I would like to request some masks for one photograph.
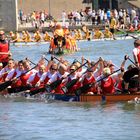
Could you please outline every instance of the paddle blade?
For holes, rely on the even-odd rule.
[[[45,89],[47,93],[50,93],[52,90],[50,86],[51,85],[46,85]]]
[[[44,92],[45,90],[45,88],[38,88],[40,89],[35,89],[37,90],[30,91],[29,95],[32,96],[37,94],[41,92]]]
[[[79,89],[75,91],[75,95],[77,96],[81,96],[79,95],[86,93],[84,92],[88,92],[86,91],[91,88],[92,85],[91,84],[87,84],[83,86],[79,88]]]
[[[58,85],[59,86],[61,84],[63,79],[59,79],[61,80],[58,80],[49,85],[51,89],[52,90],[56,89]]]
[[[63,86],[65,87],[62,87],[62,91],[63,91],[65,95],[68,91],[67,87]]]
[[[67,93],[70,88],[71,88],[77,83],[78,79],[77,77],[77,79],[73,79],[72,81],[67,83],[63,88],[62,86],[62,89],[65,95],[66,92]]]
[[[0,91],[2,91],[12,84],[12,81],[7,81],[5,82],[0,84]]]

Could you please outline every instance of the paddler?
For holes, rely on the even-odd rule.
[[[23,61],[22,60],[18,62],[18,65],[14,70],[8,77],[7,75],[8,80],[14,79],[12,80],[14,80],[11,86],[9,87],[8,88],[8,92],[10,93],[14,93],[18,91],[19,89],[19,92],[21,88],[22,90],[22,83],[19,77],[18,79],[17,77],[24,73]]]
[[[21,42],[21,40],[20,36],[18,32],[15,32],[15,37],[13,41],[11,42]]]
[[[77,41],[78,39],[78,32],[75,28],[74,30],[74,37]]]
[[[25,32],[27,36],[26,35],[27,41],[28,42],[33,42],[33,41],[29,32],[27,31],[25,31]]]
[[[42,75],[40,79],[36,84],[36,86],[40,86],[40,85],[44,86],[48,83],[49,79],[51,79],[57,71],[58,69],[58,65],[56,63],[52,63],[52,65],[51,65],[49,70]]]
[[[110,32],[112,33],[114,41],[115,39],[116,41],[115,34],[115,30],[117,26],[117,22],[113,15],[111,16],[110,25]]]
[[[42,66],[39,66],[39,71],[31,75],[27,81],[27,84],[33,87],[35,87],[38,81],[40,80],[41,76],[42,76],[46,73],[45,72],[46,67],[44,65],[40,65]]]
[[[83,39],[82,34],[80,29],[78,29],[77,34],[77,38],[78,40],[82,40]]]
[[[56,47],[60,49],[61,49],[65,48],[66,42],[64,35],[64,32],[61,26],[62,25],[58,25],[55,31],[54,32],[54,45],[58,46]]]
[[[134,46],[135,48],[133,50],[133,55],[135,62],[138,67],[140,67],[140,40],[139,39],[134,41]]]
[[[44,37],[43,36],[44,41],[49,42],[47,41],[51,41],[51,37],[47,31],[46,30]]]
[[[5,32],[1,30],[0,33],[0,63],[4,64],[3,65],[4,68],[6,66],[8,62],[8,57],[10,52],[9,49],[9,44],[5,37]]]
[[[74,65],[71,65],[69,70],[71,74],[72,71],[73,73],[71,75],[66,78],[65,82],[68,84],[73,80],[78,78],[79,73],[77,72],[79,71],[75,71],[77,68],[77,66],[73,64]],[[81,82],[78,80],[73,86],[68,89],[66,89],[68,90],[64,92],[68,93],[74,93],[76,89],[77,90],[81,85]],[[74,71],[76,72],[73,72]],[[65,85],[66,85],[66,84],[65,83]]]
[[[89,41],[92,39],[91,31],[90,33],[89,29],[87,29],[85,35],[85,39]]]
[[[23,42],[27,42],[27,35],[24,30],[23,32],[22,30],[22,38],[21,38]]]
[[[14,35],[13,31],[11,31],[9,32],[10,42],[14,42],[12,41],[15,40],[15,33]]]
[[[27,81],[29,79],[30,76],[38,71],[34,69],[30,71],[31,68],[30,63],[28,61],[24,61],[23,66],[24,66],[24,73],[26,73],[26,74],[23,75],[20,78],[21,81],[22,83],[22,86],[26,86],[27,85]],[[29,72],[27,72],[28,70]],[[26,72],[27,72],[27,73]]]
[[[34,35],[34,41],[37,42],[41,42],[42,37],[39,31],[36,31]]]
[[[82,86],[89,84],[95,83],[96,81],[94,77],[94,72],[93,74],[94,71],[92,69],[88,68],[86,74],[83,75],[81,82],[82,82]],[[97,94],[97,89],[96,85],[94,85],[88,89],[85,93],[88,94]]]
[[[60,64],[58,67],[58,72],[56,72],[54,76],[46,83],[48,84],[52,84],[52,83],[62,79],[63,78],[64,78],[68,75],[67,68],[64,64]],[[54,93],[57,94],[64,94],[64,92],[62,90],[63,85],[64,87],[65,81],[66,80],[62,81],[62,83],[60,85],[56,86],[55,90],[54,88]]]
[[[113,38],[113,34],[109,31],[109,28],[105,27],[104,36],[104,38]]]
[[[14,71],[16,70],[14,68],[15,67],[15,63],[13,59],[10,59],[7,64],[7,66],[6,66],[0,71],[0,78],[3,79],[3,82],[8,81],[10,76],[11,77],[11,75],[13,75]],[[11,79],[11,78],[10,79]]]
[[[66,37],[69,33],[70,35],[70,32],[67,25],[65,25],[63,29],[64,35],[65,36],[66,34]]]
[[[100,31],[98,27],[97,26],[94,30],[93,40],[94,39],[102,39],[104,36],[102,32]]]
[[[99,93],[106,94],[114,94],[115,92],[115,88],[114,83],[115,85],[113,78],[110,76],[108,76],[112,73],[111,72],[109,67],[107,67],[103,69],[103,74],[99,77],[102,79],[103,78],[105,79],[101,80],[98,84],[99,84],[98,87],[98,95]],[[103,77],[107,77],[105,78]]]

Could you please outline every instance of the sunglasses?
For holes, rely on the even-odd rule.
[[[50,69],[52,70],[56,70],[58,69],[52,68]]]
[[[74,71],[76,69],[70,69],[70,71]]]

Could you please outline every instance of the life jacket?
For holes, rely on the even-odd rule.
[[[92,77],[88,79],[87,77],[84,77],[83,84],[83,86],[88,84],[96,82],[95,81],[95,79],[93,75]],[[91,88],[87,90],[87,94],[89,92],[93,92],[93,93],[97,92],[97,90],[95,86],[91,87]]]
[[[0,52],[3,53],[8,53],[9,51],[9,46],[8,42],[2,43],[0,41]],[[0,54],[0,62],[8,62],[8,54]]]
[[[31,81],[32,86],[35,86],[37,82],[38,82],[40,78],[38,74],[39,73],[36,73],[32,82]]]
[[[68,89],[68,93],[74,93],[77,89],[81,87],[81,83],[82,82],[78,81],[74,84],[76,85],[74,85],[70,88]],[[66,83],[70,83],[73,79],[70,78],[72,77],[68,77],[68,82]]]
[[[11,86],[12,88],[16,87],[20,87],[22,83],[19,77],[15,82],[13,82]],[[18,71],[17,73],[16,69],[12,77],[13,78],[17,75]]]
[[[50,79],[48,75],[46,75],[46,76],[43,83],[46,84],[49,80]]]
[[[112,78],[110,77],[108,77],[106,81],[104,80],[101,81],[101,88],[103,93],[108,93],[113,94],[115,91],[114,82]]]
[[[64,85],[64,83],[61,83],[61,84],[57,86],[55,90],[55,94],[64,94],[63,90],[62,92],[62,88]],[[57,77],[57,80],[61,80],[61,78],[59,77]]]
[[[54,44],[54,39],[52,39],[50,43],[50,48],[53,50],[58,47]]]
[[[32,73],[31,71],[25,74],[21,74],[23,75],[20,77],[21,83],[22,81],[22,86],[26,86],[27,85],[27,81]]]
[[[71,49],[71,43],[69,38],[67,39],[66,40],[66,49]]]
[[[137,55],[139,65],[140,63],[140,46],[136,49],[138,49],[138,54]]]
[[[4,70],[4,74],[2,76],[3,81],[5,81],[5,80],[7,76],[10,71],[11,70],[7,67],[5,67]]]

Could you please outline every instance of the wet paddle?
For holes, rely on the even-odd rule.
[[[93,83],[87,84],[81,87],[77,90],[75,91],[75,95],[78,96],[79,96],[84,93],[94,85],[99,82],[103,80],[117,72],[121,70],[122,69],[119,69],[110,74],[100,79]]]
[[[0,84],[0,91],[2,91],[12,84],[15,79],[11,79],[13,80],[10,80]],[[35,66],[29,70],[17,77],[15,78],[17,79],[24,75],[35,68],[36,66],[37,68],[37,65]]]
[[[74,79],[70,82],[69,82],[63,87],[62,88],[62,89],[65,95],[67,93],[69,89],[73,87],[78,81],[80,78],[79,76],[78,78]],[[100,59],[96,62],[96,63],[89,68],[83,73],[82,73],[81,77],[82,76],[92,69],[94,67],[99,63]]]

